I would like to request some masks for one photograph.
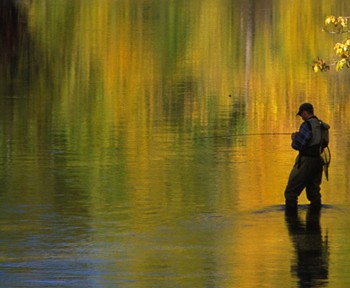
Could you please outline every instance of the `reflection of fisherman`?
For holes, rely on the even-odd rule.
[[[328,242],[327,235],[323,241],[322,236],[320,222],[320,209],[316,209],[310,206],[306,218],[306,223],[302,223],[296,211],[286,211],[286,224],[295,249],[296,257],[296,262],[292,267],[292,272],[293,276],[297,276],[299,280],[299,284],[298,287],[320,287],[327,284],[328,274],[328,259],[329,255],[328,246]]]
[[[287,186],[284,193],[286,202],[286,208],[292,209],[297,208],[298,197],[305,187],[306,189],[306,195],[312,206],[319,207],[321,206],[321,199],[320,186],[322,181],[323,161],[320,155],[324,148],[323,143],[325,137],[324,134],[326,133],[328,139],[328,133],[329,125],[318,119],[313,113],[313,106],[309,103],[305,103],[300,106],[297,115],[301,116],[304,121],[301,125],[298,132],[292,133],[292,148],[299,151],[295,164],[290,174]]]

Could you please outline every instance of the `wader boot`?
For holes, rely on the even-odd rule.
[[[291,200],[287,199],[285,202],[285,204],[286,210],[291,211],[296,211],[298,207],[298,205],[297,200]]]

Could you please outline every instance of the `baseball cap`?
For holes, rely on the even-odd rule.
[[[304,103],[300,105],[298,113],[297,112],[296,116],[301,115],[301,114],[303,111],[307,111],[313,114],[313,105],[310,103]]]

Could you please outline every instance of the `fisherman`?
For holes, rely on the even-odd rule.
[[[329,125],[318,119],[314,114],[313,104],[305,103],[300,105],[298,113],[296,115],[301,117],[304,121],[301,125],[298,132],[294,132],[291,136],[292,142],[291,147],[299,152],[292,170],[289,177],[287,186],[284,193],[286,206],[287,209],[297,209],[298,201],[298,196],[300,195],[304,188],[306,188],[306,196],[310,202],[310,206],[317,208],[321,208],[321,198],[320,187],[322,180],[322,175],[324,162],[320,155],[325,147],[328,145],[328,133]]]

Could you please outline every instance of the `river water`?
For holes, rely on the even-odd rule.
[[[350,189],[348,180],[350,155],[350,92],[349,71],[314,73],[311,67],[314,57],[334,59],[333,46],[340,36],[321,32],[326,15],[350,15],[347,1],[331,0],[293,1],[271,0],[258,1],[198,0],[91,0],[87,1],[3,0],[0,5],[1,30],[0,87],[0,280],[3,287],[350,287]],[[332,126],[330,131],[332,158],[328,180],[322,183],[323,207],[320,213],[311,213],[304,193],[300,198],[298,215],[285,215],[283,193],[296,153],[290,146],[290,133],[297,130],[302,120],[295,115],[300,104],[307,101],[314,104],[316,115]]]

